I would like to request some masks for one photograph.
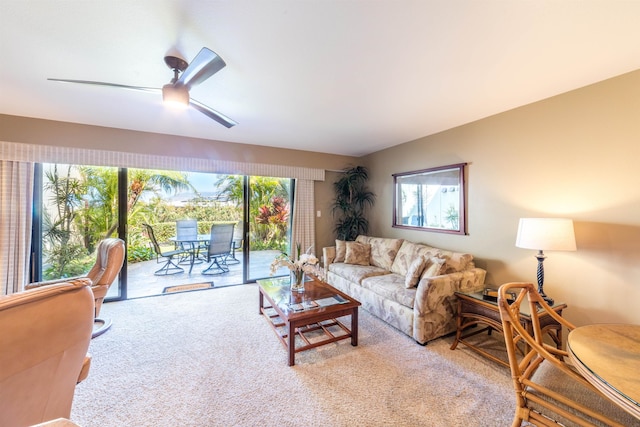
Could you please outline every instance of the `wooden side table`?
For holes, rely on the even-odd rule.
[[[456,291],[458,311],[456,321],[456,336],[450,350],[454,350],[460,342],[483,356],[504,366],[509,367],[508,363],[469,342],[467,338],[486,331],[489,336],[493,330],[503,333],[503,329],[498,306],[496,301],[484,299],[483,292],[465,293]],[[540,325],[542,332],[548,335],[553,341],[558,349],[562,348],[562,326],[546,313],[540,313]],[[520,323],[533,335],[533,329],[528,305],[522,305],[520,312]],[[551,307],[561,316],[567,305],[563,303],[556,303]],[[474,326],[485,326],[482,328],[463,333],[469,328]],[[529,349],[525,347],[522,354],[526,354]]]

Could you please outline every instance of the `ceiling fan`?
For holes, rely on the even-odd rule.
[[[176,56],[165,56],[164,60],[166,64],[174,73],[172,80],[161,88],[154,88],[93,81],[48,78],[53,81],[113,87],[141,91],[162,93],[164,102],[190,106],[219,123],[228,128],[235,126],[237,122],[194,99],[190,98],[189,92],[191,88],[203,82],[226,66],[223,59],[210,49],[203,47],[190,64]]]

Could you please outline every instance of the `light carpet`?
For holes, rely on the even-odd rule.
[[[137,426],[506,426],[511,424],[515,404],[508,370],[462,347],[450,351],[451,337],[435,340],[423,346],[361,309],[358,347],[354,347],[346,340],[296,354],[296,366],[289,367],[285,350],[264,318],[258,314],[258,290],[255,284],[219,288],[104,304],[101,315],[113,319],[113,326],[107,333],[92,340],[90,349],[93,359],[89,377],[77,386],[71,418],[83,427]]]

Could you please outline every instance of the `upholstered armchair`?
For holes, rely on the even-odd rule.
[[[105,332],[111,325],[110,320],[101,319],[99,316],[103,301],[110,287],[117,277],[123,265],[125,253],[125,246],[124,241],[118,238],[106,238],[99,243],[96,252],[96,262],[88,273],[84,276],[73,278],[74,279],[85,277],[90,279],[92,283],[91,288],[93,292],[95,300],[95,329],[92,337],[97,336]],[[25,290],[71,280],[67,278],[48,281],[31,283],[25,286]]]
[[[91,338],[94,315],[94,297],[90,287],[91,279],[83,278],[41,287],[0,297],[0,378],[0,424],[4,426],[28,426],[59,418],[69,418],[76,384],[87,376],[90,362],[87,352]]]

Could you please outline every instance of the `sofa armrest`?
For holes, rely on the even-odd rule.
[[[414,304],[414,309],[416,314],[424,314],[438,309],[442,306],[446,299],[452,298],[457,291],[468,292],[478,291],[483,289],[486,271],[479,268],[474,268],[465,271],[430,277],[421,279],[417,287],[417,291]]]
[[[414,305],[414,339],[420,343],[424,343],[447,332],[456,313],[456,306],[454,296],[455,291],[471,292],[483,289],[486,271],[477,267],[464,271],[421,279],[418,285]]]
[[[329,265],[335,260],[336,253],[336,249],[335,245],[330,247],[324,247],[323,250],[323,264],[325,272],[325,277],[328,272]]]

